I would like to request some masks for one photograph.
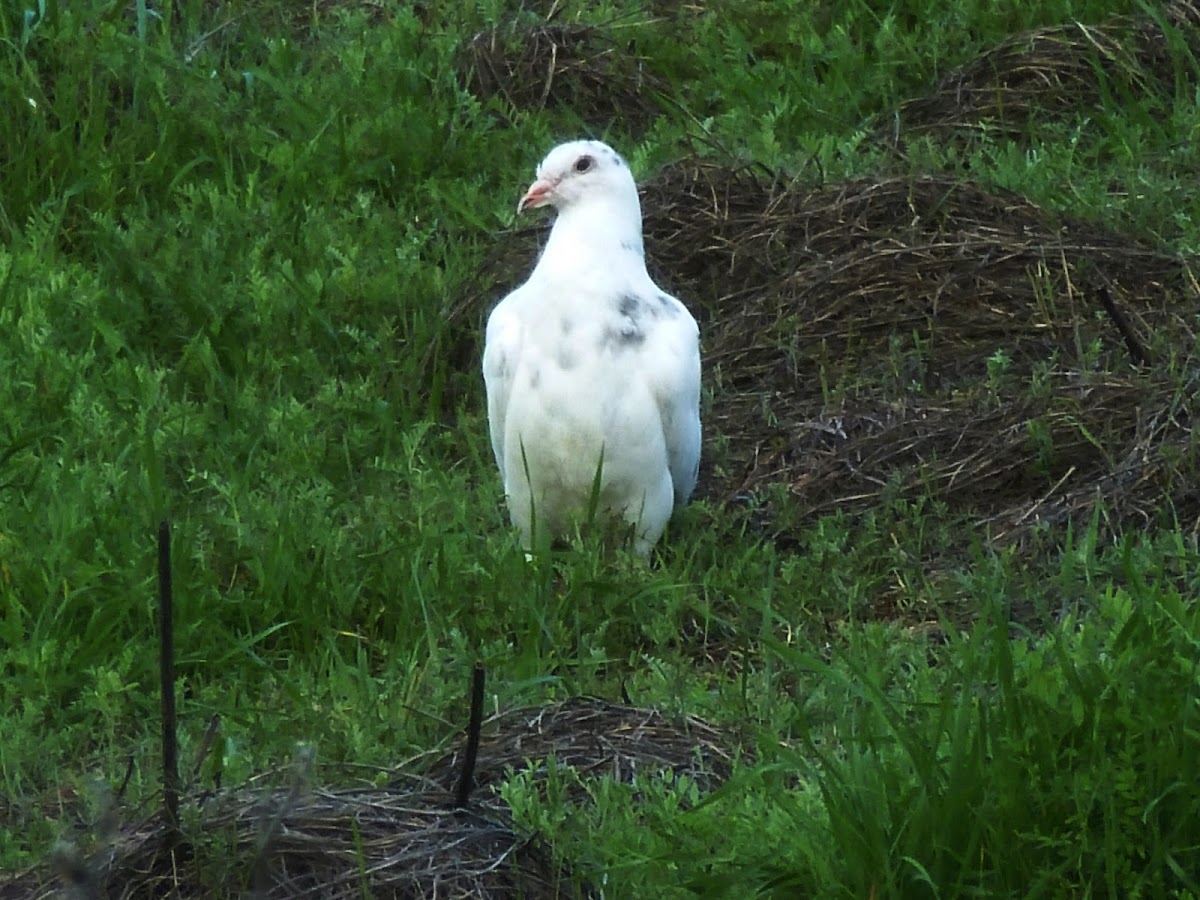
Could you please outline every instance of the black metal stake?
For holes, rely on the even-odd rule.
[[[485,670],[482,663],[477,662],[474,667],[470,710],[466,744],[460,777],[455,794],[455,808],[465,808],[474,785],[474,776],[482,727],[485,679]]]

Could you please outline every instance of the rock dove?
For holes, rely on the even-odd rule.
[[[558,213],[541,256],[529,278],[495,307],[488,320],[483,364],[492,447],[503,479],[511,519],[527,549],[544,537],[565,537],[593,511],[618,515],[632,526],[633,549],[645,557],[659,540],[673,509],[687,502],[697,480],[701,438],[699,407],[701,370],[698,325],[683,303],[656,286],[645,269],[640,201],[628,164],[612,148],[596,140],[579,140],[555,146],[537,168],[536,179],[518,204],[518,211],[552,205]]]

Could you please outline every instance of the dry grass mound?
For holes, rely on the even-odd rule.
[[[944,177],[898,178],[798,189],[753,170],[690,164],[668,170],[646,189],[648,254],[668,269],[682,293],[699,301],[714,401],[708,420],[731,448],[703,485],[708,496],[728,500],[784,484],[801,521],[833,510],[862,508],[889,499],[938,499],[1011,537],[1043,521],[1090,509],[1098,491],[1114,507],[1142,520],[1171,498],[1188,511],[1200,508],[1189,486],[1196,461],[1189,426],[1192,400],[1167,360],[1193,352],[1197,285],[1184,261],[1097,226],[1051,215],[1020,197]]]
[[[594,127],[602,128],[619,121],[624,129],[636,134],[662,111],[658,98],[667,93],[665,84],[650,71],[646,62],[633,51],[621,31],[640,22],[619,19],[603,24],[553,21],[554,9],[546,19],[532,24],[520,18],[476,34],[461,50],[458,63],[463,85],[481,99],[500,98],[513,110],[568,109]]]
[[[193,801],[182,812],[182,838],[156,817],[92,852],[87,860],[64,852],[56,862],[57,879],[40,870],[0,885],[0,897],[42,898],[70,896],[114,898],[208,897],[214,894],[266,898],[486,898],[513,897],[546,898],[589,896],[588,890],[571,882],[536,841],[516,835],[500,808],[452,810],[450,796],[433,784],[414,785],[410,780],[403,789],[246,788]],[[274,772],[258,780],[273,780]]]
[[[592,698],[575,698],[546,706],[507,711],[485,721],[474,775],[476,787],[487,788],[501,783],[513,772],[531,770],[537,777],[546,775],[551,758],[558,768],[569,766],[582,778],[607,776],[627,784],[639,775],[669,773],[687,777],[704,790],[712,789],[729,776],[734,756],[723,733],[695,716],[675,722],[658,710],[619,705]],[[427,776],[450,788],[461,770],[461,749],[455,749],[432,762]]]
[[[573,768],[579,779],[575,799],[586,800],[582,779],[608,776],[628,783],[638,774],[671,772],[689,777],[703,789],[713,788],[729,774],[733,755],[719,730],[692,716],[675,724],[658,711],[578,698],[545,706],[509,711],[484,722],[472,778],[475,790],[464,807],[456,808],[464,751],[425,755],[403,768],[429,767],[428,776],[401,775],[385,786],[326,789],[310,785],[310,759],[302,754],[292,769],[265,773],[238,790],[194,795],[182,805],[179,831],[167,827],[161,815],[119,832],[111,826],[116,811],[104,812],[110,834],[97,827],[88,852],[64,848],[53,865],[0,881],[0,898],[52,898],[68,893],[89,898],[209,897],[215,891],[262,898],[534,898],[587,897],[595,892],[552,860],[536,837],[516,833],[507,808],[491,790],[515,771],[531,771],[536,779],[549,775],[548,759]]]
[[[649,266],[696,311],[703,332],[707,383],[713,392],[700,493],[716,502],[764,501],[763,528],[782,539],[826,512],[864,509],[882,502],[932,500],[968,517],[1003,540],[1019,540],[1039,525],[1089,515],[1101,498],[1114,527],[1143,525],[1168,510],[1193,523],[1199,511],[1196,444],[1189,429],[1195,392],[1185,372],[1194,365],[1198,287],[1188,262],[1100,226],[1048,213],[1020,196],[944,176],[861,180],[819,187],[796,186],[760,168],[686,162],[666,169],[642,190]],[[530,266],[542,228],[526,228],[500,243],[481,283],[489,287],[467,299],[459,314],[476,322],[499,285],[517,284]]]
[[[1155,93],[1168,96],[1174,91],[1176,68],[1171,45],[1175,35],[1183,37],[1193,55],[1200,53],[1200,8],[1194,0],[1173,0],[1163,7],[1161,19],[1118,17],[1098,25],[1075,23],[1051,26],[1013,36],[972,61],[949,72],[930,94],[901,104],[896,122],[889,124],[898,139],[904,133],[930,133],[943,137],[971,137],[986,133],[1017,137],[1026,134],[1033,116],[1061,116],[1089,108],[1099,102],[1104,84],[1114,93],[1141,96]]]
[[[859,510],[889,500],[919,501],[929,496],[967,514],[999,544],[1024,538],[1035,525],[1061,525],[1086,519],[1100,502],[1109,531],[1158,525],[1166,503],[1195,529],[1200,511],[1200,494],[1195,490],[1196,446],[1189,432],[1193,398],[1176,396],[1173,386],[1149,378],[1102,376],[1076,370],[1053,371],[1040,397],[1012,397],[1003,403],[968,394],[927,401],[916,399],[858,413],[846,412],[812,419],[750,463],[743,484],[780,483],[805,511],[805,519],[839,510]]]

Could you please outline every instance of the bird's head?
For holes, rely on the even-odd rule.
[[[518,212],[551,205],[561,212],[592,199],[609,201],[626,201],[631,197],[637,207],[637,190],[628,166],[618,153],[603,142],[592,140],[578,140],[559,145],[550,151],[537,168],[536,179],[518,204]]]

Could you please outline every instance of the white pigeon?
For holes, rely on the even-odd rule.
[[[699,407],[701,371],[698,326],[684,304],[657,287],[645,269],[640,203],[635,182],[624,159],[602,141],[582,140],[558,145],[544,158],[517,211],[553,205],[558,213],[542,254],[528,280],[499,303],[489,316],[483,360],[492,448],[503,479],[510,515],[527,549],[543,537],[564,537],[592,511],[619,515],[632,526],[633,549],[645,557],[659,539],[674,509],[687,501],[697,481],[701,439]]]

